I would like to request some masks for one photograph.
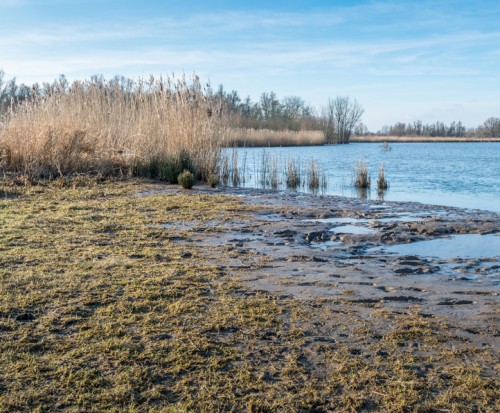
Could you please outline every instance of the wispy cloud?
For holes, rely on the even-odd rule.
[[[356,97],[367,102],[388,99],[402,99],[402,94],[418,101],[421,95],[446,94],[458,99],[457,93],[476,95],[482,92],[488,100],[495,88],[485,86],[486,80],[498,80],[500,30],[495,23],[494,13],[500,14],[499,6],[487,9],[484,1],[468,8],[469,14],[460,7],[451,8],[453,3],[377,1],[349,7],[331,7],[296,11],[268,10],[229,10],[205,13],[159,13],[155,14],[103,13],[104,18],[90,13],[80,18],[40,19],[19,29],[20,25],[7,23],[0,27],[0,67],[21,81],[50,80],[65,72],[70,77],[86,77],[96,73],[134,76],[182,70],[212,77],[242,92],[251,94],[271,88],[283,94],[301,94],[318,102],[335,93],[355,93]],[[110,4],[119,5],[117,1],[101,2],[94,0],[41,0],[51,4]],[[30,0],[0,0],[0,7],[20,7],[34,7],[37,2]]]

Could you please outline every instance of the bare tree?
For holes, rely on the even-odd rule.
[[[347,144],[352,133],[361,118],[364,111],[360,104],[356,100],[352,101],[347,97],[336,97],[334,100],[330,99],[326,108],[323,109],[325,139],[328,143]]]
[[[499,137],[500,135],[500,119],[495,117],[490,117],[485,121],[483,125],[484,135],[488,137]]]

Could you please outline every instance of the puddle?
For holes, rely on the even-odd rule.
[[[342,217],[336,217],[320,219],[308,220],[303,221],[305,222],[328,223],[337,224],[350,224],[380,222],[422,222],[423,218],[419,216],[409,214],[399,213],[394,213],[393,216],[385,216],[382,218],[372,218],[368,219],[364,218]]]
[[[493,234],[488,235],[470,234],[463,234],[450,237],[417,242],[408,244],[403,244],[385,247],[381,250],[390,254],[409,255],[413,255],[443,259],[464,258],[491,258],[500,256],[500,236]],[[371,250],[381,251],[379,247]]]
[[[330,228],[329,231],[333,232],[336,234],[354,234],[359,235],[374,234],[376,231],[370,228],[363,227],[354,225],[351,225],[347,224],[349,225],[344,225],[336,227]]]
[[[342,242],[334,241],[327,241],[319,243],[317,242],[313,242],[309,244],[311,248],[319,249],[323,251],[336,246],[342,245]]]

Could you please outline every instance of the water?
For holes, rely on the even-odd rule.
[[[280,159],[280,173],[284,170],[287,159],[299,160],[302,165],[302,175],[305,181],[308,163],[312,160],[316,161],[327,176],[327,186],[320,192],[326,194],[377,199],[376,183],[379,165],[384,162],[385,174],[390,186],[382,198],[387,201],[413,201],[425,203],[495,211],[500,213],[500,143],[479,143],[390,143],[391,151],[385,151],[380,143],[353,143],[346,145],[333,145],[302,147],[268,148],[247,148],[239,150],[240,171],[245,169],[246,180],[241,185],[248,187],[261,187],[260,178],[262,157],[264,152],[268,157]],[[356,161],[360,159],[366,160],[373,188],[365,193],[359,192],[352,185],[354,178]],[[284,174],[281,173],[279,189],[284,189]],[[301,187],[302,192],[308,187]]]
[[[336,227],[334,227],[328,230],[336,234],[352,234],[359,235],[374,234],[376,231],[370,228],[369,228],[353,225],[347,224],[349,225],[344,225]]]
[[[387,223],[390,222],[400,222],[404,223],[415,222],[422,222],[423,218],[413,214],[399,213],[394,213],[390,215],[392,216],[381,218],[372,218],[368,219],[364,218],[340,217],[325,218],[319,219],[314,219],[304,220],[306,222],[330,223],[335,224],[360,224],[376,222],[380,223],[381,222]]]
[[[416,255],[424,257],[430,257],[442,259],[463,258],[496,258],[500,257],[500,235],[461,234],[449,237],[416,242],[415,243],[394,245],[393,246],[383,247],[383,251],[390,254],[409,255]],[[381,250],[378,247],[373,250]]]

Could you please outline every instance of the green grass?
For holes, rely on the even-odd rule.
[[[85,184],[58,181],[55,185],[0,190],[15,195],[0,198],[0,406],[0,411],[157,411],[176,412],[199,411],[418,411],[499,411],[498,361],[491,349],[464,344],[454,349],[449,345],[457,339],[444,321],[423,318],[417,310],[405,313],[379,311],[365,318],[351,302],[324,300],[307,301],[249,290],[239,282],[237,270],[225,270],[223,264],[229,252],[222,247],[205,247],[193,241],[205,231],[217,232],[226,219],[250,220],[254,209],[243,205],[238,199],[219,195],[165,193],[133,196],[139,192],[164,188],[158,184],[136,181]],[[174,222],[192,223],[189,229],[169,230],[158,225]]]

